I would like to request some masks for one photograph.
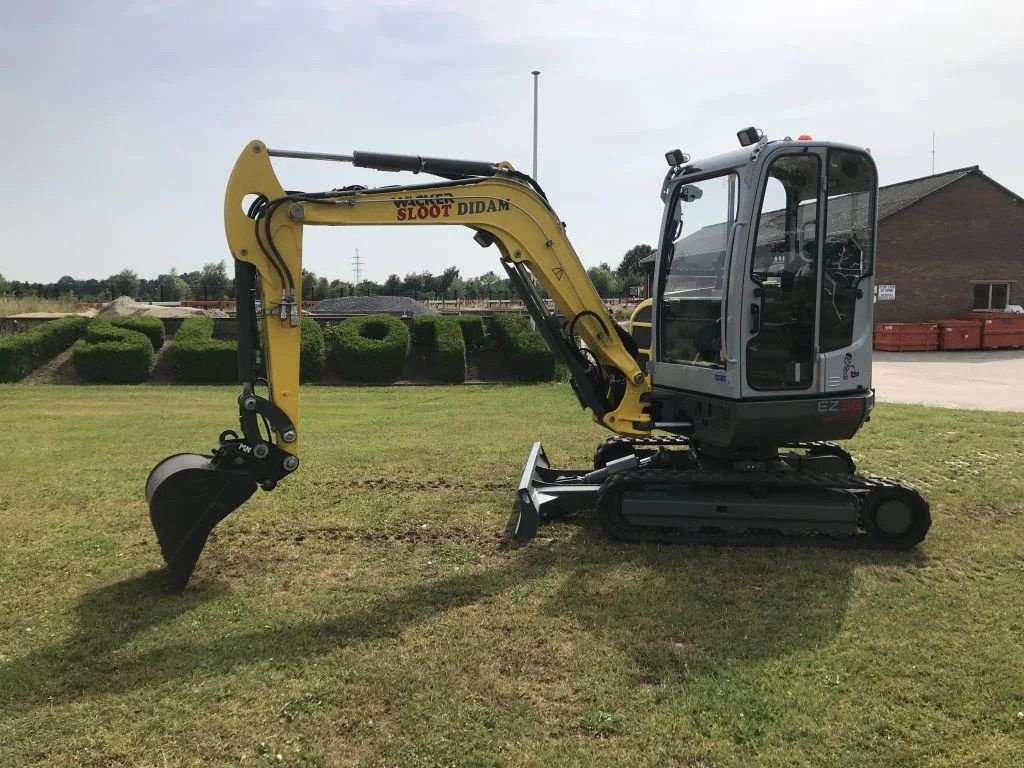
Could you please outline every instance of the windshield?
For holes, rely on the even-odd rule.
[[[677,190],[675,211],[675,229],[667,257],[668,269],[665,286],[665,295],[680,298],[721,298],[725,279],[724,273],[728,235],[736,216],[737,190],[737,177],[733,172],[724,175],[685,184]]]
[[[738,201],[738,177],[733,171],[715,177],[689,182],[678,187],[673,198],[673,219],[667,234],[661,291],[659,359],[669,362],[702,365],[721,365],[721,332],[722,298],[726,289],[729,235],[735,221]]]

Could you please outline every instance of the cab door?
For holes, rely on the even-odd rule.
[[[744,284],[742,317],[743,397],[750,398],[812,395],[819,393],[818,348],[823,223],[820,216],[826,157],[824,147],[784,147],[766,161],[759,185],[750,228]]]

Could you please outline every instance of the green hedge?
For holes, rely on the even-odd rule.
[[[163,322],[159,318],[146,316],[135,316],[131,317],[109,318],[112,325],[140,333],[146,336],[150,341],[154,350],[159,350],[165,342],[165,331]]]
[[[302,379],[307,381],[318,378],[321,374],[324,367],[326,356],[325,338],[324,333],[316,321],[308,317],[301,317],[300,375]]]
[[[214,320],[209,317],[192,317],[184,320],[175,335],[171,353],[175,380],[188,383],[229,383],[238,381],[237,344],[233,342],[213,339]]]
[[[413,337],[416,343],[430,346],[433,374],[439,380],[450,382],[464,382],[466,377],[466,346],[460,326],[454,317],[444,316],[417,316],[413,322]]]
[[[390,381],[396,379],[400,374],[411,345],[410,333],[405,324],[398,318],[386,315],[369,315],[347,319],[327,331],[326,336],[331,364],[342,377],[360,381]]]
[[[529,320],[524,316],[505,313],[494,313],[492,320],[492,330],[499,346],[511,364],[517,377],[525,381],[549,381],[555,378],[555,358],[541,335],[531,328]]]
[[[78,316],[71,316],[64,318],[42,323],[28,330],[8,336],[0,337],[0,382],[11,382],[19,380],[43,363],[51,359],[68,348],[81,336],[89,322],[89,318]]]
[[[482,345],[484,338],[484,327],[482,319],[479,315],[458,315],[454,318],[459,325],[467,348],[473,348]]]
[[[73,358],[76,371],[79,377],[86,381],[114,383],[138,383],[148,379],[155,363],[155,357],[152,340],[142,333],[122,326],[104,318],[98,318],[90,322],[84,334],[84,344],[74,349]]]
[[[411,332],[412,336],[412,342],[417,345],[427,345],[433,343],[435,335],[435,324],[440,316],[436,315],[422,315],[413,317]]]

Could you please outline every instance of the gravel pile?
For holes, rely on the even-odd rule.
[[[438,315],[437,311],[430,307],[420,303],[409,297],[389,296],[354,296],[350,297],[332,298],[322,300],[318,305],[308,311],[314,314],[378,314],[376,313],[413,316],[420,315]]]

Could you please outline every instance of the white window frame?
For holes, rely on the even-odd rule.
[[[973,311],[1002,311],[1007,306],[1011,304],[1012,286],[1016,281],[1012,280],[972,280],[972,305]],[[992,290],[994,285],[1006,285],[1006,301],[1004,307],[996,308],[992,308]],[[974,289],[980,285],[988,285],[988,299],[986,308],[981,308],[973,307],[974,303]]]

